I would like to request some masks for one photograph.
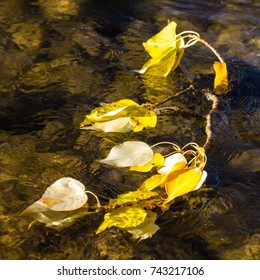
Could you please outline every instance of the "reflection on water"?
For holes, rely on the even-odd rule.
[[[259,162],[259,26],[259,1],[148,1],[101,1],[64,0],[36,1],[4,0],[0,2],[0,97],[0,259],[260,259]],[[182,65],[162,83],[158,81],[142,81],[132,70],[139,69],[148,58],[141,44],[166,24],[168,18],[178,23],[178,31],[193,30],[212,43],[227,60],[233,89],[227,96],[221,97],[220,105],[213,118],[215,140],[208,154],[208,178],[205,186],[196,193],[177,199],[171,210],[158,218],[160,229],[151,239],[136,243],[124,232],[113,228],[96,236],[94,232],[102,221],[102,215],[92,215],[80,218],[71,226],[58,232],[38,224],[27,230],[29,220],[19,215],[26,207],[41,197],[46,188],[61,177],[68,176],[78,179],[90,190],[95,192],[104,202],[120,193],[135,189],[145,178],[145,174],[133,174],[126,170],[119,170],[102,167],[98,162],[114,144],[129,140],[142,140],[152,144],[161,141],[176,141],[181,145],[191,141],[203,143],[205,139],[203,120],[195,117],[169,113],[159,116],[157,128],[134,134],[107,134],[78,130],[85,114],[102,102],[111,102],[130,97],[138,102],[154,102],[173,94],[194,83],[196,95],[189,93],[177,97],[173,104],[201,115],[207,113],[210,107],[209,101],[201,95],[201,90],[211,88],[213,79],[212,63],[215,58],[204,48],[197,45],[186,51]]]

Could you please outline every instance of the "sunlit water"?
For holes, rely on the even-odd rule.
[[[259,26],[260,10],[259,1],[241,0],[235,1],[130,1],[37,0],[33,1],[2,0],[0,4],[0,223],[0,259],[260,259],[259,120],[259,76],[260,48]],[[167,78],[167,83],[153,86],[146,84],[133,70],[139,69],[148,58],[141,44],[165,26],[168,19],[178,22],[178,31],[189,30],[197,31],[220,52],[227,62],[233,90],[221,99],[220,105],[213,119],[213,130],[215,139],[208,153],[208,162],[206,168],[208,176],[205,186],[197,192],[178,199],[166,213],[158,218],[159,231],[150,239],[137,243],[125,232],[113,228],[95,236],[95,231],[102,221],[103,214],[94,214],[80,218],[73,225],[58,231],[36,223],[28,230],[29,219],[19,216],[24,209],[41,197],[46,188],[59,178],[69,176],[80,180],[104,202],[120,193],[135,189],[146,178],[145,174],[133,174],[126,170],[107,168],[98,164],[97,159],[103,158],[114,144],[129,140],[141,140],[151,144],[161,141],[174,141],[182,145],[192,141],[203,144],[206,138],[203,119],[183,114],[169,114],[160,115],[156,129],[135,133],[106,135],[78,129],[86,114],[101,102],[112,102],[124,98],[131,98],[138,102],[152,102],[160,100],[192,84],[196,89],[175,99],[172,104],[202,114],[207,113],[211,105],[201,92],[212,88],[213,76],[212,63],[215,59],[205,47],[197,45],[186,51],[181,66]]]

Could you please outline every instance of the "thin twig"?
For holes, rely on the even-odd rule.
[[[217,108],[219,101],[217,96],[209,92],[207,92],[206,91],[205,96],[212,101],[212,105],[211,109],[207,115],[206,116],[206,125],[205,129],[206,135],[207,137],[204,145],[203,146],[203,147],[205,150],[208,149],[209,145],[212,143],[213,139],[212,131],[211,126],[211,116],[215,111]]]

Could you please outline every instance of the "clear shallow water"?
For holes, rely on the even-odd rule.
[[[259,120],[259,19],[260,9],[258,1],[79,1],[29,1],[7,0],[0,3],[0,186],[0,259],[256,259],[260,259]],[[71,227],[58,231],[38,224],[27,230],[29,219],[18,216],[24,209],[40,197],[47,187],[60,177],[69,176],[80,180],[104,202],[111,197],[123,192],[135,189],[144,179],[143,174],[134,176],[126,170],[116,170],[100,166],[95,160],[102,158],[113,145],[128,140],[141,140],[151,144],[161,141],[175,141],[181,145],[193,140],[202,145],[205,141],[204,122],[198,118],[177,114],[160,115],[157,128],[136,134],[110,134],[103,140],[104,135],[77,129],[85,114],[102,102],[110,102],[129,97],[139,102],[159,100],[193,83],[196,95],[190,94],[179,96],[173,104],[202,114],[208,111],[210,104],[201,94],[201,90],[211,88],[213,79],[212,63],[214,58],[204,47],[194,46],[185,53],[182,65],[167,78],[167,83],[156,89],[151,89],[132,70],[139,69],[148,57],[143,50],[142,43],[166,25],[167,18],[178,22],[178,31],[194,30],[218,49],[227,62],[233,89],[229,94],[221,98],[221,105],[213,118],[215,140],[208,154],[208,163],[206,167],[208,174],[206,185],[196,193],[180,199],[157,222],[161,229],[150,239],[137,243],[122,231],[111,229],[97,236],[94,232],[102,221],[102,214],[79,218]]]

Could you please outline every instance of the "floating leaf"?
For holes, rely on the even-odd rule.
[[[110,165],[112,166],[121,167],[138,166],[142,166],[148,163],[153,157],[153,151],[150,147],[150,146],[143,142],[139,141],[127,141],[123,143],[115,146],[110,150],[109,155],[104,159],[99,161],[101,162],[101,163]]]
[[[165,158],[165,161],[163,167],[158,170],[158,173],[161,174],[167,174],[174,170],[176,170],[184,168],[187,164],[186,158],[184,157],[182,153],[174,153],[174,154],[169,156]]]
[[[176,69],[180,62],[182,58],[184,52],[184,48],[185,44],[183,39],[180,35],[176,35],[176,28],[177,24],[175,22],[171,22],[157,34],[151,38],[145,43],[143,45],[145,49],[150,55],[152,57],[149,61],[144,64],[139,72],[141,74],[148,72],[149,75],[156,76],[167,77],[170,71]]]
[[[139,225],[135,227],[130,228],[126,228],[126,231],[130,233],[131,233],[134,239],[140,239],[137,241],[140,241],[151,237],[159,230],[159,226],[155,224],[155,220],[157,219],[157,214],[151,211],[147,211],[147,215],[144,222]]]
[[[228,79],[228,75],[226,63],[216,62],[214,62],[213,66],[216,74],[214,82],[214,90],[216,94],[224,94],[228,92],[229,88]]]
[[[144,209],[137,207],[121,207],[119,208],[114,210],[110,213],[105,214],[103,223],[100,225],[96,233],[97,234],[101,233],[104,230],[113,226],[123,229],[131,227],[135,227],[143,223],[144,222],[147,215],[147,213]]]
[[[82,129],[93,130],[98,130],[106,132],[128,132],[132,130],[135,132],[139,132],[146,127],[155,127],[157,122],[157,115],[152,111],[139,105],[139,104],[131,100],[127,99],[123,99],[123,100],[102,106],[91,111],[91,114],[86,116],[84,121],[82,122],[80,126]]]
[[[141,107],[137,107],[139,108],[135,108],[131,113],[131,119],[136,125],[133,130],[134,132],[138,132],[142,130],[144,129],[142,128],[149,127],[153,128],[156,126],[157,120],[157,116],[154,111],[148,110],[147,108]]]
[[[128,111],[139,106],[139,104],[129,99],[122,99],[122,100],[108,104],[105,105],[97,108],[91,111],[90,115],[87,115],[81,126],[81,127],[85,126],[85,121],[87,125],[92,122],[100,122],[112,120],[119,117],[124,117],[128,115]]]
[[[23,211],[24,214],[32,213],[37,212],[41,212],[45,210],[62,211],[69,211],[77,209],[81,207],[86,203],[88,198],[85,192],[85,187],[82,183],[77,180],[68,177],[64,177],[56,181],[50,186],[46,190],[42,197],[40,199]]]
[[[163,186],[167,177],[165,174],[157,174],[155,175],[154,175],[145,180],[141,186],[140,187],[141,190],[145,190],[150,191],[154,189],[159,186]]]
[[[152,160],[145,165],[141,166],[131,166],[130,169],[132,171],[145,172],[149,172],[152,168],[156,166],[159,167],[163,166],[164,162],[165,161],[163,156],[161,154],[157,153],[156,152],[153,156]]]
[[[95,130],[107,132],[121,132],[123,133],[128,132],[132,130],[136,127],[136,123],[132,121],[133,120],[129,117],[122,117],[124,118],[120,118],[113,120],[102,122],[98,122],[91,125],[93,126],[89,126],[83,127],[83,129],[90,130]]]
[[[194,168],[192,169],[183,169],[175,171],[169,174],[165,183],[165,188],[168,196],[169,197],[165,200],[164,205],[176,198],[194,190],[198,189],[202,185],[205,180],[207,175],[206,171],[203,171],[198,168]]]

